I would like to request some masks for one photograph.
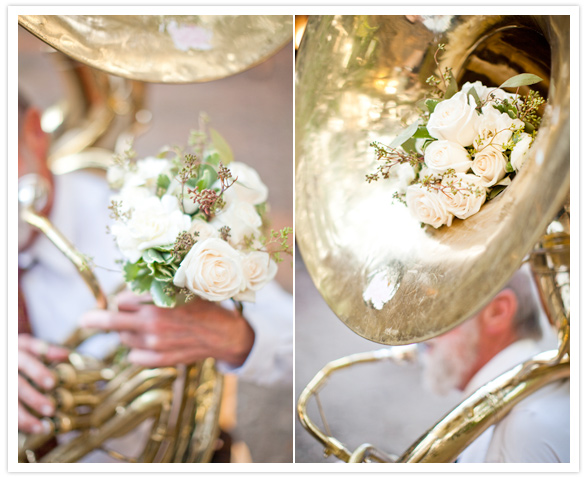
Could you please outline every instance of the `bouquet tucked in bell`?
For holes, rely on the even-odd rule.
[[[268,237],[263,233],[264,217],[268,190],[255,170],[243,163],[233,162],[230,148],[217,132],[211,129],[209,134],[203,128],[192,132],[190,140],[191,152],[178,148],[164,148],[159,155],[134,161],[132,148],[118,158],[108,172],[109,185],[119,192],[112,197],[110,208],[115,221],[110,229],[124,258],[124,277],[133,291],[140,293],[149,292],[157,306],[174,307],[179,296],[188,300],[196,295],[211,302],[232,299],[243,301],[254,301],[256,292],[275,277],[280,252],[291,253],[287,244],[289,227],[278,232],[272,231]]]
[[[433,75],[427,80],[433,89],[430,96],[422,102],[424,112],[419,120],[400,133],[389,147],[373,142],[378,160],[383,162],[374,174],[367,175],[367,181],[394,176],[404,181],[404,187],[399,187],[394,196],[406,204],[412,215],[422,223],[438,228],[443,225],[450,226],[454,218],[465,219],[477,213],[485,201],[492,199],[505,189],[523,165],[540,123],[539,109],[544,101],[537,92],[531,91],[525,96],[506,92],[503,88],[519,87],[537,83],[542,79],[532,74],[521,74],[509,79],[499,87],[487,87],[479,81],[464,84],[459,91],[451,71],[448,67],[440,80]],[[439,88],[442,81],[444,89]]]

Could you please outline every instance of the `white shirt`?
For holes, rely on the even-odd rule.
[[[458,459],[459,463],[501,462],[514,463],[531,463],[570,462],[570,391],[569,380],[565,379],[550,384],[529,396],[516,405],[499,423],[489,428],[462,452]],[[514,343],[499,353],[482,368],[467,385],[465,392],[467,396],[486,383],[518,364],[537,354],[540,350],[533,340],[525,339]]]
[[[44,236],[39,236],[29,250],[19,254],[19,266],[29,268],[20,281],[26,300],[30,324],[34,335],[50,342],[58,344],[64,341],[75,329],[82,313],[95,307],[95,299],[69,260]],[[120,270],[121,266],[115,262],[120,256],[112,236],[106,234],[106,227],[110,221],[108,208],[111,192],[107,187],[104,179],[87,172],[81,171],[55,177],[55,196],[50,218],[59,231],[73,243],[80,252],[93,258],[95,274],[107,294],[113,292],[122,282],[122,273],[108,270]],[[238,369],[219,363],[221,371],[236,373],[243,379],[263,385],[269,385],[279,381],[292,382],[293,356],[293,297],[273,282],[257,293],[256,303],[244,303],[244,314],[255,332],[254,345],[245,363]],[[80,348],[81,352],[101,358],[119,344],[116,332],[92,338]]]

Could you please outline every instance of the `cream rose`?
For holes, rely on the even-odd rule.
[[[510,161],[513,168],[516,172],[520,170],[524,164],[527,158],[527,153],[533,141],[532,135],[526,133],[522,133],[520,140],[516,144],[511,152]]]
[[[406,200],[408,208],[412,215],[419,221],[437,228],[452,221],[452,215],[448,211],[445,203],[439,197],[437,192],[428,190],[420,184],[408,186],[406,194]]]
[[[197,240],[202,240],[213,237],[214,238],[221,238],[218,230],[207,222],[198,218],[194,218],[190,227],[189,232],[193,234],[197,232]]]
[[[474,144],[477,151],[481,150],[486,146],[490,144],[496,146],[502,146],[510,140],[514,130],[524,126],[523,122],[518,119],[512,119],[508,114],[500,112],[491,105],[487,105],[482,108],[483,113],[480,117],[478,128],[479,135]]]
[[[475,109],[476,105],[473,99],[468,97],[464,92],[459,92],[449,99],[441,102],[437,105],[434,111],[430,116],[427,126],[427,130],[432,137],[441,140],[448,140],[459,144],[464,147],[471,146],[477,134],[478,115]]]
[[[232,177],[237,179],[235,183],[225,192],[223,197],[228,204],[232,203],[236,199],[255,205],[261,204],[267,200],[268,194],[268,188],[262,181],[257,171],[251,167],[241,162],[231,162],[228,166],[231,172]]]
[[[482,184],[482,180],[478,177],[472,174],[456,173],[454,177],[445,177],[441,184],[452,188],[445,190],[445,193],[440,193],[439,196],[444,202],[448,211],[458,218],[465,219],[477,213],[486,199],[486,189]],[[448,222],[447,225],[452,225]]]
[[[260,233],[259,229],[262,225],[262,221],[254,206],[246,202],[236,201],[231,204],[219,212],[209,223],[217,229],[226,226],[230,227],[229,243],[234,246],[241,244],[245,236],[250,236],[257,237]]]
[[[277,272],[277,264],[271,258],[267,252],[256,251],[243,255],[242,259],[245,284],[245,290],[238,294],[235,298],[244,301],[255,301],[255,292],[261,289],[270,281],[274,278]]]
[[[483,185],[486,187],[491,187],[501,180],[506,174],[506,158],[502,152],[500,147],[490,145],[485,147],[480,151],[476,153],[474,159],[472,167],[473,172],[483,180]]]
[[[494,88],[483,85],[479,80],[473,83],[467,82],[462,86],[461,91],[467,93],[472,88],[474,88],[480,100],[484,102],[489,99],[489,96],[492,95],[494,99],[493,102],[496,99],[507,99],[511,101],[516,95],[508,93],[500,88]]]
[[[183,260],[174,277],[173,282],[177,287],[186,287],[195,294],[209,301],[222,301],[236,296],[245,286],[245,280],[243,272],[243,266],[240,253],[223,240],[218,238],[208,238],[202,241],[198,241],[191,249]]]
[[[136,202],[132,209],[130,219],[124,222],[118,221],[112,225],[111,230],[117,241],[119,247],[124,256],[130,261],[134,263],[141,257],[143,251],[149,248],[173,244],[178,234],[190,228],[190,217],[180,212],[176,198],[165,196],[161,200],[156,197],[150,197],[140,202]]]
[[[449,169],[453,169],[457,172],[466,172],[470,169],[473,162],[465,148],[456,143],[445,140],[438,140],[429,144],[425,151],[424,156],[425,163],[429,169],[434,172],[441,173]]]

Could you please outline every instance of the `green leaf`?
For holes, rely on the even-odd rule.
[[[506,168],[505,168],[507,173],[515,172],[514,171],[513,166],[512,166],[510,161],[509,160],[506,164]]]
[[[161,254],[161,253],[156,250],[152,248],[150,248],[143,252],[143,253],[142,257],[145,262],[145,263],[149,264],[155,262],[163,263],[165,260]]]
[[[140,271],[143,267],[144,263],[139,260],[137,263],[128,262],[124,265],[123,269],[124,275],[124,279],[127,283],[137,278]]]
[[[167,190],[171,182],[170,177],[165,174],[160,174],[157,179],[157,188],[163,190],[163,194]]]
[[[489,200],[493,199],[494,198],[502,192],[506,187],[507,186],[494,186],[489,194],[488,199]]]
[[[429,133],[426,127],[424,126],[419,126],[417,130],[413,135],[414,138],[427,138],[425,139],[433,138]]]
[[[154,302],[156,306],[168,308],[175,306],[176,302],[176,296],[171,297],[165,294],[164,291],[165,283],[157,280],[153,280],[152,284],[151,282],[150,292]]]
[[[426,99],[425,104],[429,112],[429,113],[433,113],[437,105],[440,101],[438,100],[433,99],[429,98],[430,99]]]
[[[481,101],[475,88],[473,87],[471,87],[466,94],[471,96],[474,98],[477,108],[481,108]]]
[[[458,88],[456,80],[452,74],[452,71],[449,72],[449,77],[446,91],[444,97],[444,99],[450,99],[458,90]]]
[[[220,162],[220,155],[216,152],[214,152],[210,154],[205,158],[205,163],[215,166],[218,166]]]
[[[214,147],[218,153],[221,161],[226,165],[233,161],[233,154],[232,150],[229,145],[223,137],[214,129],[210,127],[210,136]]]
[[[136,279],[130,282],[131,290],[138,293],[143,293],[150,290],[151,285],[153,281],[153,277],[147,274],[144,274]]]
[[[417,120],[399,133],[389,146],[390,149],[394,149],[401,146],[405,142],[414,135],[418,128],[418,120]]]
[[[535,127],[530,123],[526,121],[524,121],[524,126],[525,124],[524,131],[525,132],[531,134],[535,131]]]
[[[187,180],[185,185],[189,188],[192,189],[196,189],[197,185],[197,178],[193,177]],[[184,193],[186,192],[185,190]]]
[[[416,141],[415,137],[411,137],[406,141],[402,144],[402,148],[408,153],[412,152],[416,152]]]
[[[216,181],[218,176],[216,171],[211,165],[207,164],[203,164],[200,168],[200,172],[197,179],[197,187],[199,191],[210,188]]]
[[[538,83],[543,80],[543,79],[536,75],[528,73],[523,73],[510,78],[500,85],[499,88],[513,88],[523,86],[527,86]]]

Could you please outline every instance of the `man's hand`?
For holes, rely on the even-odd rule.
[[[128,358],[133,363],[148,367],[156,367],[191,363],[211,356],[233,366],[241,366],[249,354],[254,342],[254,332],[246,320],[236,311],[224,309],[220,305],[197,298],[185,305],[174,308],[160,308],[153,305],[144,305],[145,296],[138,296],[130,292],[123,292],[118,297],[118,311],[94,310],[83,315],[81,323],[84,327],[119,331],[121,342],[131,348]]]
[[[19,373],[18,382],[18,430],[28,433],[40,433],[45,430],[40,419],[34,416],[30,411],[32,410],[42,416],[52,416],[55,411],[54,403],[34,387],[29,381],[34,382],[38,389],[51,390],[56,386],[56,377],[42,362],[43,356],[51,361],[64,361],[68,355],[68,349],[48,344],[27,334],[18,334],[18,369]]]

